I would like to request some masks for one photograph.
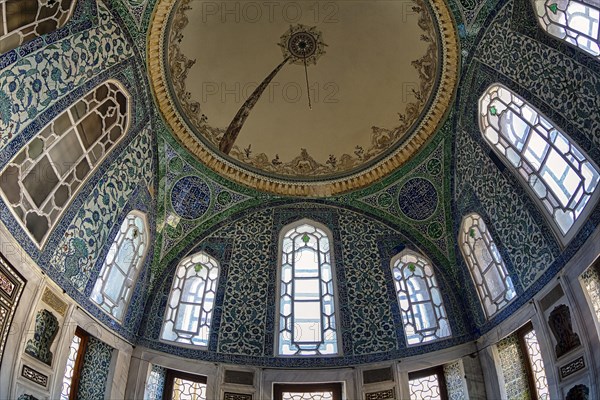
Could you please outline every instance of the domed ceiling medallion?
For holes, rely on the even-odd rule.
[[[149,70],[159,108],[178,139],[203,162],[217,172],[245,185],[283,195],[325,196],[360,188],[382,178],[406,162],[439,127],[452,99],[457,78],[458,52],[455,32],[449,12],[443,0],[400,2],[345,1],[337,2],[287,2],[270,4],[255,2],[212,2],[185,0],[159,0],[152,20],[149,42]]]

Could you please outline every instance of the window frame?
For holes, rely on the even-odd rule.
[[[537,3],[544,3],[540,6],[546,10],[546,0],[531,0],[534,16],[537,21],[539,28],[547,35],[554,39],[562,42],[592,58],[600,62],[600,53],[595,55],[583,48],[565,39],[570,36],[566,32],[564,39],[549,32],[543,21],[544,16],[548,14],[546,11],[543,15],[538,14],[539,7]],[[589,1],[574,1],[577,3],[581,4],[597,11],[600,13],[600,4],[595,4]],[[594,41],[600,48],[600,17],[597,21],[599,26],[598,31],[599,39],[594,40],[587,34],[580,31],[578,36],[584,35],[589,40]],[[576,31],[573,27],[568,24],[563,25],[554,23],[556,26],[565,27],[572,31]],[[569,4],[574,0],[568,0]]]
[[[148,253],[150,245],[150,232],[146,213],[144,213],[138,210],[131,210],[126,216],[119,226],[119,229],[109,248],[110,250],[121,232],[121,228],[123,224],[128,218],[130,216],[138,217],[142,220],[144,233],[147,240],[142,256],[138,259],[138,265],[130,268],[135,268],[127,298],[121,298],[124,303],[123,311],[121,317],[119,318],[106,310],[92,298],[95,287],[104,271],[104,268],[107,266],[106,261],[108,254],[106,255],[90,296],[90,300],[102,311],[117,322],[122,323],[124,322],[133,294],[137,282]],[[124,289],[127,281],[127,277],[124,278],[121,288],[121,293]],[[102,285],[102,289],[106,286],[111,270],[107,274],[106,280]],[[100,295],[105,295],[101,290]],[[115,268],[116,266],[111,267]]]
[[[518,297],[515,287],[505,262],[494,239],[489,231],[488,225],[484,220],[482,216],[474,212],[464,215],[459,228],[458,245],[464,261],[468,268],[471,279],[479,300],[480,305],[482,308],[487,321],[492,318],[504,309]],[[492,300],[489,288],[483,272],[479,267],[479,262],[475,265],[471,265],[469,258],[465,253],[464,246],[468,244],[462,238],[468,234],[465,231],[465,225],[467,218],[477,219],[485,225],[487,235],[499,254],[505,277],[510,280],[510,285],[514,294],[510,299],[506,299],[504,304],[500,307],[497,306],[497,310],[493,313],[489,313],[484,300],[488,298]],[[478,285],[473,272],[476,267],[482,279],[482,285]],[[508,290],[506,279],[503,281],[505,288],[503,296],[506,298],[506,294]],[[481,293],[480,286],[485,289],[485,293]],[[473,225],[469,225],[469,231],[473,229]],[[495,265],[498,264],[491,260]],[[472,258],[476,258],[474,254]],[[485,294],[485,298],[481,297]],[[491,302],[496,304],[493,300]]]
[[[214,257],[205,250],[201,250],[185,256],[177,264],[173,274],[166,306],[163,314],[161,327],[159,341],[181,347],[196,349],[207,350],[211,343],[211,337],[214,319],[214,312],[217,307],[217,298],[219,283],[221,276],[221,263]],[[210,311],[210,323],[208,326],[208,336],[206,341],[206,345],[202,344],[185,343],[174,340],[165,339],[163,336],[165,332],[165,328],[168,321],[166,319],[172,294],[175,288],[174,285],[176,276],[183,263],[198,255],[203,255],[215,264],[217,271],[217,276],[214,282],[214,296],[212,309]],[[178,305],[174,308],[173,323],[173,328],[175,328],[176,319],[181,301],[181,293],[180,293]],[[183,282],[181,288],[182,293],[185,286],[185,279],[188,269],[193,267],[193,264],[187,267],[183,278]],[[194,303],[203,306],[207,287],[205,286],[202,303]],[[200,333],[200,327],[196,334]],[[190,341],[194,338],[192,337]]]
[[[0,195],[12,217],[19,225],[38,250],[43,249],[63,217],[79,194],[107,159],[126,138],[133,122],[133,97],[129,90],[118,79],[110,78],[98,84],[67,106],[51,120],[44,124],[41,129],[26,142],[6,163],[0,170],[0,179],[6,180],[5,174],[12,175],[6,172],[10,169],[17,169],[17,182],[19,193],[24,200],[14,203],[10,199],[9,194],[0,185]],[[98,138],[86,148],[81,136],[85,133],[82,127],[83,122],[91,115],[98,112],[107,101],[108,97],[104,99],[94,107],[89,109],[83,116],[78,115],[77,107],[89,96],[96,98],[98,91],[104,86],[115,85],[115,109],[121,111],[117,100],[119,92],[124,98],[127,103],[127,110],[122,114],[125,119],[122,132],[93,164],[94,150],[104,138],[110,137],[112,129],[117,125],[120,114],[116,114],[116,120],[109,128],[104,130]],[[71,131],[73,137],[81,148],[81,153],[75,163],[62,163],[70,169],[63,173],[57,171],[57,166],[62,165],[52,160],[50,153],[67,139]],[[41,179],[36,174],[39,169],[46,180],[50,179],[49,171],[56,176],[57,180],[39,206],[36,203],[24,182],[30,176],[34,179]],[[84,160],[89,168],[83,178],[71,179],[78,182],[62,206],[55,206],[50,213],[43,210],[55,201],[51,199],[61,187],[67,184],[69,175],[77,176],[77,166],[82,165]],[[49,221],[47,229],[40,239],[36,238],[35,232],[28,227],[27,216],[32,213],[41,215]],[[29,149],[34,142],[43,141],[43,149],[39,155],[33,158],[29,156]],[[42,135],[58,136],[46,146]],[[69,119],[69,126],[65,128],[59,127],[61,120]],[[48,161],[48,170],[42,168],[44,159]],[[65,130],[59,134],[53,131],[57,128]],[[25,157],[25,162],[15,160]],[[30,159],[28,166],[24,167],[28,158]],[[21,208],[22,215],[16,210]],[[71,186],[77,182],[70,182]],[[25,209],[24,204],[29,205]]]
[[[529,353],[525,337],[530,333],[533,332],[537,338],[539,337],[536,332],[531,321],[529,321],[516,330],[500,339],[494,346],[499,357],[498,344],[509,339],[515,341],[521,356],[519,364],[523,371],[524,375],[524,380],[532,400],[540,400],[540,395],[537,386],[535,376],[533,362]],[[540,351],[540,357],[542,360],[544,376],[546,380],[546,388],[548,392],[546,399],[550,399],[551,392],[548,383],[548,376],[546,366],[546,362]],[[507,384],[505,381],[504,370],[499,359],[497,361],[497,369],[498,379],[502,378],[502,382],[504,382],[504,390],[506,390]],[[538,339],[537,343],[541,350],[542,345]]]
[[[533,369],[532,360],[528,351],[525,336],[531,332],[535,333],[537,338],[538,337],[534,329],[533,325],[530,320],[524,325],[516,331],[517,339],[522,353],[526,359],[525,368],[529,390],[532,395],[535,394],[537,400],[540,398],[538,392],[534,373]],[[544,363],[544,372],[547,381],[547,375],[545,372],[546,368]],[[541,348],[541,346],[538,339],[538,344]],[[544,362],[543,357],[541,357],[543,364]]]
[[[343,356],[343,347],[341,331],[341,323],[339,299],[339,294],[337,284],[337,277],[335,264],[334,237],[332,231],[325,225],[317,221],[307,218],[302,218],[284,226],[279,230],[277,260],[276,283],[276,291],[274,333],[275,337],[273,350],[275,357],[281,357],[288,358],[293,357],[304,358],[311,357],[315,358],[330,357],[339,357]],[[332,277],[334,312],[336,330],[335,328],[337,351],[335,354],[326,354],[304,355],[292,354],[290,355],[280,354],[279,349],[281,328],[280,323],[281,291],[283,244],[283,240],[288,233],[296,228],[306,224],[311,226],[324,232],[329,241],[329,253]],[[323,306],[321,302],[321,316]]]
[[[299,384],[295,383],[291,384],[283,383],[273,383],[273,396],[274,400],[282,400],[284,392],[291,391],[305,392],[332,391],[332,400],[342,400],[343,386],[343,382],[329,382],[325,383],[309,383]]]
[[[67,25],[74,13],[78,0],[72,0],[67,12],[57,20],[55,18],[56,13],[50,18],[49,16],[43,17],[40,21],[39,16],[44,12],[39,8],[37,10],[36,17],[34,21],[9,31],[8,28],[4,22],[0,22],[1,26],[0,25],[0,54],[4,54],[19,48],[36,39],[54,32],[56,32]],[[54,19],[57,21],[56,27],[52,31],[41,34],[36,33],[33,35],[31,34],[36,31],[39,25],[50,19]],[[19,43],[13,47],[9,46],[5,49],[2,49],[2,42],[7,38],[17,33],[19,31]],[[4,15],[4,20],[8,20],[11,16],[6,11],[5,1],[0,3],[0,14]],[[21,31],[31,27],[33,27],[32,31],[25,35]],[[37,1],[39,7],[42,0]],[[3,35],[1,34],[5,29],[7,32]],[[33,36],[26,39],[23,36],[29,36]],[[57,2],[61,4],[60,0]]]
[[[76,400],[78,391],[79,383],[81,372],[83,365],[83,360],[86,352],[89,339],[90,335],[88,333],[78,326],[77,326],[73,335],[71,342],[72,343],[73,338],[76,336],[80,338],[80,342],[74,364],[73,369],[73,373],[71,378],[69,396],[69,400]],[[65,364],[65,370],[63,373],[63,380],[61,384],[61,398],[62,396],[62,384],[64,384],[64,379],[66,371],[67,364]],[[69,344],[69,350],[71,347]]]
[[[418,252],[406,248],[394,256],[390,261],[390,267],[395,293],[396,300],[401,314],[404,336],[406,340],[406,345],[410,347],[422,345],[446,339],[452,337],[452,331],[450,322],[446,308],[443,294],[436,273],[436,269],[430,259]],[[395,277],[394,270],[398,268],[402,272],[407,266],[400,260],[408,254],[423,262],[424,266],[429,266],[432,272],[431,277],[435,284],[435,286],[430,285],[428,279],[424,279],[429,297],[428,304],[431,304],[436,317],[435,324],[436,326],[435,333],[442,329],[439,322],[444,319],[446,320],[448,334],[444,336],[439,336],[436,334],[424,336],[421,332],[417,331],[415,326],[415,332],[414,336],[419,336],[419,341],[416,343],[409,344],[409,339],[407,335],[406,326],[404,322],[405,314],[400,303],[400,294],[403,290],[398,288],[400,282]],[[434,304],[432,293],[433,288],[438,290],[441,303],[439,307]],[[409,317],[416,321],[415,314],[413,308],[413,301],[407,295],[409,306]],[[406,286],[412,277],[407,280],[402,276],[401,280],[404,281]],[[437,308],[441,309],[441,316],[438,315]],[[416,268],[423,268],[420,265]],[[404,264],[399,266],[396,264]],[[433,337],[430,339],[426,338]]]
[[[551,213],[544,204],[542,200],[522,174],[510,161],[506,155],[502,154],[495,144],[490,141],[485,133],[484,121],[488,114],[488,109],[483,110],[482,105],[485,97],[489,95],[490,91],[496,88],[508,91],[510,95],[520,100],[526,106],[551,125],[553,129],[565,138],[571,146],[581,154],[586,162],[600,174],[600,169],[591,157],[580,147],[576,141],[536,107],[517,93],[499,82],[494,82],[486,88],[478,99],[478,116],[479,132],[485,143],[501,161],[504,165],[520,183],[520,187],[524,189],[546,221],[562,248],[566,247],[581,229],[596,206],[600,197],[600,182],[592,193],[581,210],[580,215],[576,217],[567,232],[563,234],[553,214],[557,209],[563,210],[568,209],[559,204],[559,208],[554,207],[555,211]],[[527,167],[534,170],[528,177],[538,177],[547,192],[555,193],[549,183],[541,176],[542,170],[553,147],[557,147],[551,145],[546,154],[544,163],[536,170],[531,166],[522,153],[525,149],[525,144],[529,143],[532,135],[528,134],[522,151],[517,151],[521,164],[525,162]],[[509,142],[500,126],[498,129],[492,129]],[[572,202],[576,193],[571,193],[568,202]],[[567,160],[562,153],[558,152],[562,160]],[[511,142],[511,148],[516,148]]]
[[[443,368],[443,365],[440,365],[418,371],[408,372],[408,391],[409,399],[413,400],[411,399],[410,385],[410,381],[413,380],[422,378],[433,375],[437,376],[440,395],[441,400],[449,400],[447,385]]]
[[[600,276],[600,254],[592,263],[579,274],[578,278],[580,286],[585,298],[587,306],[592,317],[598,334],[600,337],[600,303],[597,303],[588,289],[588,285],[584,276],[589,273],[595,272],[596,275]],[[596,284],[600,287],[600,279]]]
[[[164,387],[162,396],[163,400],[173,400],[174,379],[182,379],[206,385],[208,390],[207,376],[194,374],[177,370],[167,369],[166,374]]]

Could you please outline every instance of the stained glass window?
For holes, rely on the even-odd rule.
[[[172,400],[206,400],[206,390],[207,386],[206,383],[200,383],[180,378],[175,378],[173,385],[173,389]]]
[[[441,293],[431,264],[428,260],[413,251],[405,250],[392,259],[392,271],[398,300],[402,316],[405,334],[408,345],[414,345],[446,337],[451,335],[450,327],[442,299]]]
[[[115,81],[110,80],[101,84],[91,91],[47,125],[14,156],[0,173],[0,193],[16,219],[39,247],[43,245],[53,227],[83,184],[93,171],[124,137],[129,125],[129,94]]]
[[[178,265],[167,305],[161,339],[172,341],[184,344],[203,346],[208,346],[213,311],[217,287],[219,268],[217,261],[204,252],[201,252],[184,258]]]
[[[93,289],[91,299],[105,311],[119,321],[123,319],[128,304],[131,297],[138,274],[142,266],[147,247],[148,237],[147,226],[144,215],[133,210],[125,218],[109,250]]]
[[[334,277],[329,236],[313,222],[303,221],[292,228],[285,229],[281,242],[281,266],[280,270],[278,355],[330,355],[338,353],[337,326],[334,299]]]
[[[442,368],[440,367],[436,367],[426,370],[410,373],[409,374],[409,395],[411,400],[445,400],[448,398],[447,394],[445,381]]]
[[[529,361],[529,367],[530,365],[535,390],[537,395],[537,399],[542,400],[550,400],[550,396],[548,388],[548,384],[546,376],[542,357],[538,340],[534,330],[530,329],[529,331],[524,333],[522,337],[524,341]]]
[[[207,381],[206,377],[173,370],[168,370],[167,372],[164,392],[167,399],[176,400],[207,400]]]
[[[600,8],[597,2],[595,6],[581,2],[570,0],[534,0],[534,5],[540,25],[546,32],[555,37],[563,40],[600,59],[600,41],[599,32]]]
[[[0,2],[0,54],[7,52],[27,42],[64,26],[71,16],[75,6],[76,0],[4,0]]]
[[[274,387],[273,398],[276,400],[341,400],[342,388],[341,383],[323,383],[319,384],[275,384]]]
[[[76,399],[78,382],[74,380],[74,376],[78,374],[78,370],[81,369],[81,364],[86,347],[88,338],[88,334],[79,328],[77,328],[71,342],[63,379],[61,390],[60,400],[70,400]]]
[[[491,317],[509,303],[516,295],[511,278],[509,277],[503,260],[482,218],[476,214],[470,214],[463,218],[459,235],[459,241],[461,250],[470,272],[482,305],[487,317]]]
[[[534,199],[548,215],[552,226],[563,243],[567,243],[573,236],[597,200],[594,194],[600,178],[598,169],[570,138],[562,132],[548,119],[518,96],[505,87],[495,83],[488,88],[479,101],[480,127],[483,136],[505,163],[515,170],[534,195]]]

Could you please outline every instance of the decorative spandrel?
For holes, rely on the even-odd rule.
[[[58,319],[49,311],[45,309],[38,311],[35,320],[35,324],[33,337],[27,341],[25,352],[31,356],[48,365],[52,365],[53,354],[50,350],[59,329]]]

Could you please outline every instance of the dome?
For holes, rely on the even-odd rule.
[[[0,0],[0,399],[288,399],[594,399],[600,392],[597,379],[600,362],[594,349],[600,346],[600,136],[600,8],[589,0],[233,1],[185,0]]]
[[[151,25],[150,44],[157,52],[150,57],[159,61],[150,68],[152,82],[162,114],[172,116],[166,119],[177,138],[202,161],[219,173],[243,184],[279,194],[302,196],[325,196],[366,186],[389,174],[407,161],[432,136],[447,114],[457,79],[458,45],[449,10],[443,2],[417,2],[409,11],[405,3],[396,2],[341,2],[335,6],[335,17],[326,13],[302,16],[302,9],[292,19],[307,22],[312,18],[317,25],[290,24],[291,7],[279,10],[280,17],[261,18],[262,10],[251,3],[240,6],[240,18],[226,18],[206,3],[173,1],[164,4],[160,16],[155,16]],[[200,19],[202,24],[189,24]]]

